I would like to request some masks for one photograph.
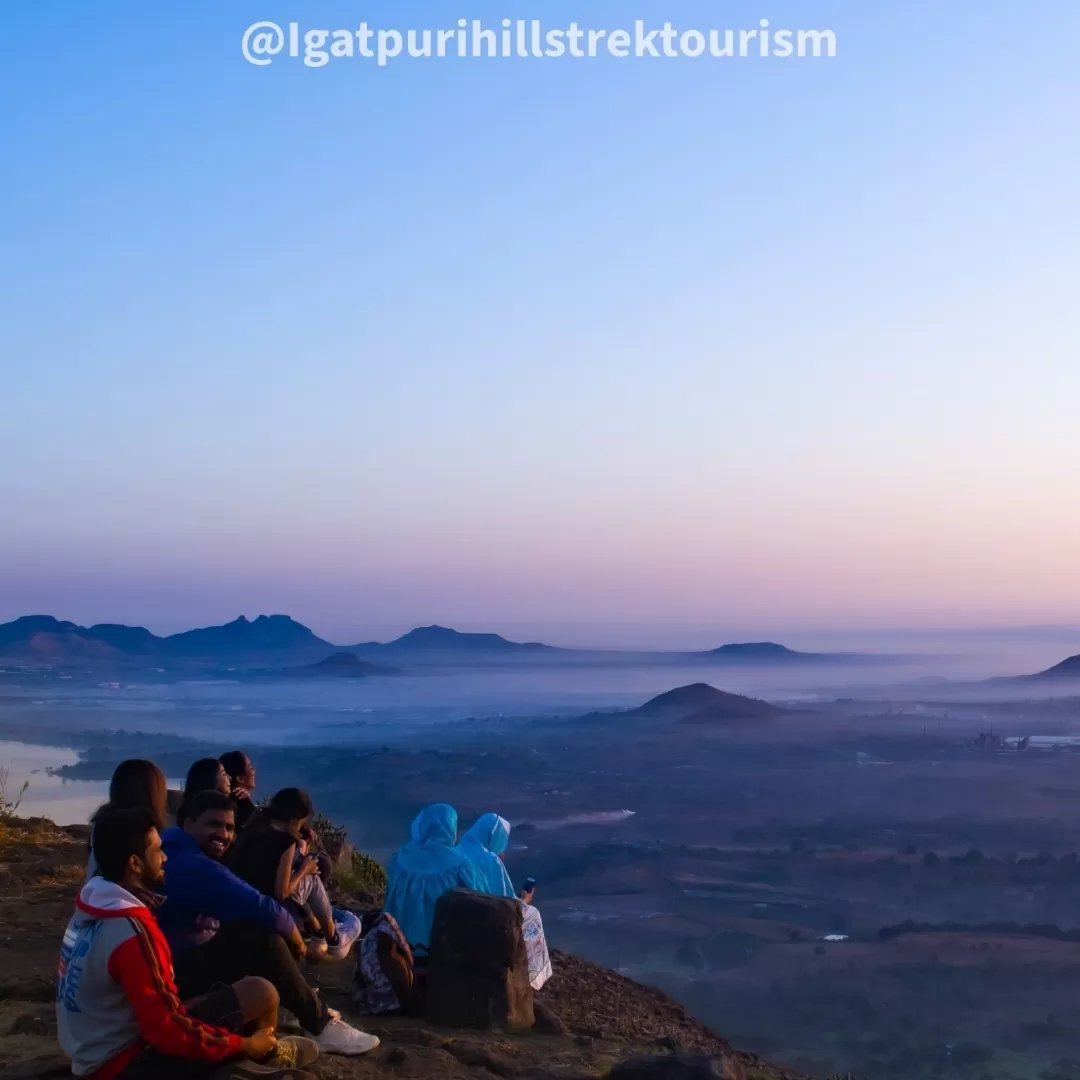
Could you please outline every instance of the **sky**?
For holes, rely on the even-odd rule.
[[[977,627],[1080,622],[1080,330],[1080,151],[1078,139],[1080,5],[810,0],[615,2],[252,0],[173,3],[6,0],[8,48],[0,79],[0,620],[38,611],[76,620],[138,622],[163,632],[261,612],[288,612],[338,641],[394,634],[420,622],[520,632],[563,627],[565,639],[653,637],[692,625],[780,637],[816,628]],[[381,69],[365,61],[245,63],[243,30],[260,19],[322,27],[453,27],[458,17],[611,27],[669,20],[684,28],[832,28],[835,59],[398,60]]]

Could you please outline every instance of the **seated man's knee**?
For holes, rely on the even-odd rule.
[[[250,1021],[264,1016],[279,1006],[279,993],[273,984],[266,979],[255,976],[246,976],[232,986],[243,1009],[246,1020]]]

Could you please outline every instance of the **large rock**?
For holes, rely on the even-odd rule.
[[[727,1056],[717,1057],[676,1053],[662,1057],[644,1055],[630,1059],[613,1067],[609,1075],[610,1080],[745,1080],[746,1075],[741,1063],[735,1057]]]
[[[531,1029],[534,1023],[533,999],[522,929],[522,906],[512,899],[456,889],[441,897],[436,907],[428,966],[426,1016],[433,1024],[488,1030],[492,1028]]]

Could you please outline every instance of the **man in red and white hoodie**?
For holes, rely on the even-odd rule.
[[[298,1080],[311,1074],[301,1071],[319,1052],[311,1040],[274,1038],[279,995],[269,981],[248,977],[184,1006],[176,993],[169,947],[152,912],[161,899],[152,891],[162,885],[165,858],[150,810],[127,809],[103,811],[94,823],[93,852],[99,872],[81,890],[62,945],[56,1005],[61,1046],[72,1059],[73,1075],[102,1080],[196,1080],[216,1071],[224,1062],[237,1076],[250,1072]],[[261,1060],[268,1063],[251,1069],[249,1062]]]

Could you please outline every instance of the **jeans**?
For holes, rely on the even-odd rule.
[[[282,1006],[292,1012],[306,1032],[319,1035],[329,1021],[327,1006],[312,988],[281,935],[245,922],[225,923],[209,942],[188,949],[174,957],[175,978],[183,998],[204,993],[216,984],[231,984],[246,976],[257,976],[267,979],[277,989]]]
[[[316,874],[309,874],[299,884],[289,898],[300,905],[309,907],[312,913],[318,920],[321,926],[325,928],[333,920],[332,906],[321,878]]]

